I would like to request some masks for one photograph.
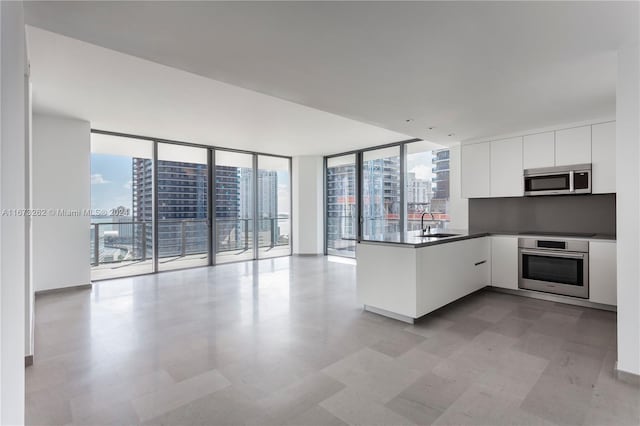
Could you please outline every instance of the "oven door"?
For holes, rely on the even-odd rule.
[[[588,253],[574,252],[566,252],[546,250],[535,250],[519,248],[519,288],[527,289],[583,298],[589,298]]]
[[[530,196],[533,195],[543,195],[568,194],[572,192],[572,182],[573,173],[569,171],[560,173],[524,176],[524,195]]]

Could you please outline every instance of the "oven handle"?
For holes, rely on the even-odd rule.
[[[536,250],[520,249],[520,253],[522,254],[537,255],[551,257],[560,257],[572,259],[584,259],[587,253],[569,252],[547,251],[541,250]]]
[[[574,172],[573,170],[569,172],[569,187],[570,185],[569,191],[571,192],[575,192],[574,177]]]

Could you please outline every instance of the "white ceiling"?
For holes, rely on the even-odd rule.
[[[445,144],[453,140],[466,140],[571,122],[612,117],[615,113],[616,50],[620,45],[638,42],[639,2],[205,2],[44,2],[27,2],[27,20],[29,24],[172,67],[405,134]],[[155,134],[165,135],[167,115],[155,116],[156,101],[174,109],[174,118],[193,124],[204,116],[201,112],[192,120],[182,116],[195,111],[195,105],[210,108],[194,81],[189,90],[180,90],[167,80],[153,81],[156,77],[140,74],[142,88],[128,95],[129,72],[118,66],[110,74],[76,55],[69,64],[50,57],[45,65],[56,64],[57,77],[45,76],[46,66],[38,71],[39,54],[47,54],[50,47],[42,45],[33,51],[37,103],[50,108],[70,107],[62,94],[83,98],[72,86],[60,91],[51,86],[70,79],[64,69],[77,66],[74,77],[86,81],[86,73],[119,79],[108,87],[127,86],[113,97],[126,100],[125,112],[116,118],[157,120],[159,128]],[[294,148],[302,153],[339,151],[374,144],[387,137],[397,139],[397,135],[378,135],[372,128],[373,138],[368,144],[354,134],[338,140],[314,140],[306,134]],[[295,117],[279,114],[284,132],[288,123],[298,128]],[[105,108],[94,98],[92,113]],[[46,78],[48,86],[44,94],[37,85]],[[278,146],[277,151],[292,148],[289,141]],[[146,103],[148,111],[131,111]],[[310,118],[314,130],[323,127]],[[74,56],[59,49],[57,54]],[[145,101],[149,91],[157,92]],[[101,121],[107,115],[95,115]]]
[[[411,138],[405,135],[207,78],[93,45],[36,28],[27,27],[35,112],[74,117],[90,121],[92,128],[97,129],[269,153],[289,155],[309,155],[342,152],[347,148],[377,145]]]

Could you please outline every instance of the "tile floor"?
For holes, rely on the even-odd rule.
[[[616,314],[486,291],[479,292],[435,312],[413,326],[362,311],[355,296],[355,266],[320,257],[291,257],[100,282],[90,290],[38,296],[36,303],[36,363],[27,369],[27,422],[31,425],[135,425],[253,425],[410,425],[638,425],[640,421],[640,389],[615,380],[612,373],[616,357]]]

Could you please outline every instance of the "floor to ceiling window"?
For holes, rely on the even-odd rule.
[[[422,216],[425,215],[425,226],[441,227],[449,222],[449,150],[426,141],[412,140],[388,145],[383,147],[360,150],[354,153],[341,154],[325,157],[325,180],[325,250],[326,254],[355,257],[356,240],[404,241],[406,233],[419,230]]]
[[[342,156],[327,158],[326,163],[326,238],[327,254],[347,256],[351,257],[355,256],[357,227],[356,182],[356,154],[350,154]]]
[[[216,242],[216,263],[221,263],[252,259],[255,257],[254,250],[254,171],[253,162],[254,156],[250,154],[218,150],[215,153],[215,208]]]
[[[157,143],[157,234],[158,258],[157,267],[158,271],[209,265],[209,237],[208,192],[209,179],[208,172],[208,149],[164,143]]]
[[[90,238],[90,259],[92,266],[92,280],[104,279],[237,261],[291,255],[291,159],[287,157],[232,151],[192,144],[162,141],[98,131],[92,131],[91,178],[92,216]]]
[[[362,187],[361,191],[363,226],[362,234],[364,239],[379,239],[384,240],[395,237],[401,231],[400,212],[401,195],[400,186],[400,147],[396,146],[363,152],[362,164]]]
[[[290,237],[291,224],[290,219],[291,202],[290,193],[290,175],[289,162],[288,158],[258,155],[257,162],[257,210],[258,242],[258,258],[266,258],[287,255],[291,252]]]
[[[118,137],[100,134],[92,134],[91,143],[91,220],[90,241],[91,279],[101,279],[148,273],[153,272],[153,142],[140,139]]]
[[[425,226],[438,227],[449,221],[448,207],[449,201],[449,149],[432,150],[431,144],[422,141],[406,144],[406,173],[405,177],[406,195],[406,222],[408,231],[419,230],[423,213]]]

